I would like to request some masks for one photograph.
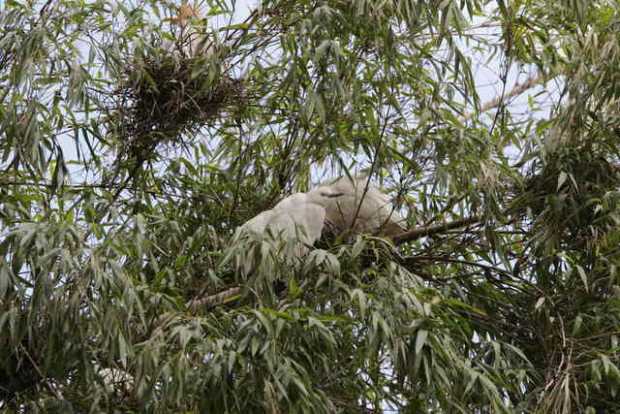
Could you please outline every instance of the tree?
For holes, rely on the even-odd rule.
[[[587,413],[618,412],[620,308],[619,156],[620,34],[616,1],[261,0],[244,19],[233,19],[235,2],[216,0],[199,3],[87,1],[6,1],[0,14],[0,381],[0,406],[5,411],[80,412],[428,412]],[[307,191],[320,180],[363,170],[396,196],[410,230],[390,239],[365,234],[352,239],[326,236],[306,255],[291,262],[279,246],[256,239],[233,241],[234,228],[295,191]],[[500,63],[500,95],[485,103],[475,68],[478,57]],[[524,116],[512,99],[537,87]],[[514,89],[514,78],[528,74]]]

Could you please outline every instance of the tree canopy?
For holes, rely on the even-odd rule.
[[[620,247],[620,11],[615,0],[263,0],[246,4],[233,0],[207,0],[191,3],[145,0],[6,0],[0,7],[0,409],[10,412],[288,412],[607,413],[620,411]],[[388,192],[407,221],[407,231],[390,238],[367,234],[344,238],[327,234],[306,254],[291,261],[284,246],[262,238],[234,239],[235,228],[293,192],[309,190],[322,181],[363,171]],[[498,67],[494,77],[478,69],[486,65]],[[491,96],[484,83],[495,83]]]

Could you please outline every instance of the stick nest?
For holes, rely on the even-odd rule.
[[[161,40],[158,45],[148,47],[131,57],[122,75],[119,88],[116,93],[115,123],[120,129],[122,152],[127,159],[141,163],[154,157],[156,148],[159,143],[182,143],[184,136],[194,133],[201,127],[207,125],[228,109],[235,107],[240,108],[244,100],[244,87],[241,81],[230,76],[230,69],[225,62],[226,58],[224,47],[217,49],[212,47],[192,53],[188,44],[169,44],[163,48]]]

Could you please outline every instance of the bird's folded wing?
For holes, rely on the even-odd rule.
[[[251,219],[246,222],[240,227],[240,231],[247,231],[260,234],[264,233],[267,227],[271,220],[278,214],[273,211],[275,210],[267,210],[260,213]]]
[[[324,225],[326,213],[324,208],[318,205],[311,203],[303,203],[295,206],[291,209],[287,209],[285,214],[289,217],[296,227],[292,229],[292,236],[296,237],[306,244],[311,245],[320,238]]]

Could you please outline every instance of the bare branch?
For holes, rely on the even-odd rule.
[[[392,237],[393,242],[397,245],[410,241],[416,240],[420,238],[445,232],[449,230],[466,226],[477,223],[482,220],[480,216],[475,216],[467,218],[454,221],[455,222],[446,223],[438,225],[421,227],[412,229]]]
[[[545,74],[539,73],[536,75],[530,76],[525,82],[518,84],[508,93],[497,97],[492,100],[487,102],[481,106],[479,112],[472,112],[465,115],[463,120],[466,121],[474,117],[475,115],[483,113],[500,106],[505,101],[520,95],[535,86],[540,84],[545,83]]]

